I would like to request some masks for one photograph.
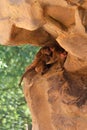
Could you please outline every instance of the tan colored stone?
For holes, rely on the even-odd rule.
[[[78,68],[78,65],[72,63],[73,61],[72,59],[71,64],[72,65],[73,65],[68,71],[66,70],[60,71],[61,70],[56,69],[56,67],[50,68],[48,72],[43,75],[43,76],[37,73],[33,70],[29,73],[28,73],[24,79],[24,91],[25,97],[31,111],[32,115],[32,119],[33,125],[32,130],[61,130],[86,130],[87,128],[87,96],[87,81],[86,83],[87,75],[87,66],[83,67],[82,66],[80,70],[77,69],[71,72],[69,72],[71,68],[72,71],[74,65]],[[66,69],[67,69],[68,65],[67,64]],[[79,61],[77,58],[77,62]]]
[[[55,43],[60,45],[64,49],[68,52],[66,60],[62,69],[59,67],[57,62],[50,67],[47,72],[43,75],[36,73],[34,69],[25,76],[24,83],[24,92],[26,100],[30,108],[32,115],[33,122],[33,126],[32,130],[87,130],[87,72],[87,0],[0,0],[0,44],[5,45],[11,45],[11,46],[23,44],[31,44],[37,46],[48,46]]]

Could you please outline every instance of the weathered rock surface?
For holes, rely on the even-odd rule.
[[[62,1],[56,0],[32,0],[1,0],[0,3],[0,43],[6,45],[11,44],[14,39],[15,38],[12,38],[14,31],[13,33],[13,28],[14,24],[16,26],[15,29],[14,29],[15,31],[17,26],[17,28],[22,28],[22,34],[18,30],[16,36],[18,35],[18,39],[19,37],[19,32],[21,38],[18,41],[21,44],[26,43],[26,41],[22,41],[21,39],[22,37],[21,36],[22,35],[25,37],[27,36],[23,34],[26,30],[27,31],[27,35],[29,35],[31,34],[31,31],[33,31],[41,27],[46,31],[52,35],[56,40],[60,42],[61,46],[71,53],[73,53],[73,51],[71,48],[75,48],[73,46],[77,47],[76,46],[77,42],[79,42],[79,46],[81,47],[83,43],[85,47],[83,48],[87,47],[85,44],[86,42],[87,36],[86,32],[87,20],[87,2],[84,0],[73,0],[75,1],[69,0],[60,0]],[[31,39],[35,38],[32,35]],[[29,41],[30,44],[33,44],[31,40],[31,42]],[[70,48],[70,46],[72,43],[72,47]],[[68,39],[70,36],[70,41]],[[63,44],[66,42],[67,42],[67,44]],[[28,34],[28,30],[29,30],[29,34]],[[69,45],[69,50],[68,48]],[[80,41],[81,39],[81,43]]]
[[[0,43],[4,45],[10,45],[25,44],[26,42],[30,44],[42,46],[48,41],[51,41],[48,39],[53,39],[50,37],[52,37],[57,40],[62,47],[71,54],[77,57],[87,60],[87,43],[86,45],[87,40],[87,36],[86,31],[87,27],[87,2],[82,0],[74,1],[70,0],[60,0],[62,1],[56,0],[58,1],[50,0],[43,0],[45,1],[39,0],[20,0],[16,1],[12,0],[1,0],[0,3]],[[80,47],[82,53],[79,52]],[[34,42],[37,41],[36,43]]]
[[[33,130],[87,130],[87,100],[86,102],[87,96],[87,57],[87,0],[0,0],[0,44],[5,45],[11,45],[11,46],[23,44],[30,44],[34,45],[45,46],[55,42],[59,43],[61,47],[65,49],[68,53],[66,61],[64,65],[64,70],[60,71],[56,68],[57,62],[53,68],[52,66],[43,76],[37,73],[33,70],[25,76],[25,80],[24,89],[25,97],[31,109],[32,116],[33,120]]]
[[[51,67],[47,73],[43,75],[38,74],[33,70],[29,73],[26,76],[24,80],[24,92],[26,100],[31,110],[32,116],[33,126],[32,130],[84,130],[82,129],[87,130],[87,66],[82,69],[83,70],[80,69],[76,71],[72,72],[70,72],[64,69],[65,70],[61,70],[57,68],[58,64],[56,63],[54,67]]]

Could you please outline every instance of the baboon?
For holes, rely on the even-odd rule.
[[[36,56],[33,62],[27,69],[21,78],[19,85],[21,85],[21,83],[23,79],[26,75],[28,73],[32,70],[34,69],[37,73],[44,74],[54,63],[59,62],[61,67],[63,67],[63,65],[65,61],[67,53],[66,51],[59,46],[55,44],[54,45],[50,44],[52,45],[42,47],[36,55]]]
[[[31,70],[35,69],[36,72],[38,73],[38,72],[42,74],[47,70],[47,66],[46,65],[48,61],[49,61],[52,54],[50,53],[52,53],[49,47],[45,46],[46,47],[42,47],[36,55],[34,61],[33,62],[27,69],[21,78],[19,85],[21,85],[21,83],[26,74],[30,72]]]

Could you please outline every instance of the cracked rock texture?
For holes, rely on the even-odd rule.
[[[25,44],[31,44],[35,46],[40,46],[42,47],[47,45],[56,41],[60,46],[68,52],[66,60],[64,64],[64,69],[61,70],[57,68],[56,69],[57,63],[53,66],[43,75],[36,73],[34,69],[24,77],[24,92],[26,100],[31,110],[33,122],[33,126],[32,130],[87,130],[87,100],[86,102],[87,96],[87,0],[0,0],[0,44],[5,45],[12,45],[10,46]]]
[[[66,70],[65,69],[60,71],[61,70],[56,69],[56,67],[52,67],[54,68],[50,68],[48,72],[46,72],[42,77],[41,75],[36,73],[35,70],[33,70],[29,73],[28,73],[24,79],[24,91],[25,97],[32,114],[33,127],[32,130],[84,130],[82,129],[87,130],[87,67],[82,69],[83,70],[79,70],[72,72],[70,72]]]

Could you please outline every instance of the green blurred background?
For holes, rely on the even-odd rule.
[[[26,125],[28,125],[28,130],[31,130],[32,122],[32,121],[29,109],[28,110],[27,104],[24,98],[24,93],[23,95],[22,87],[19,87],[18,84],[23,73],[26,67],[27,66],[31,63],[36,53],[39,49],[38,47],[34,47],[29,45],[25,45],[21,46],[13,46],[15,47],[0,46],[0,130],[26,130]]]

